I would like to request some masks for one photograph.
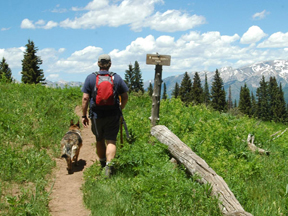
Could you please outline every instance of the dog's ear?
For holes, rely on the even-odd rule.
[[[79,119],[76,125],[77,126],[80,128],[80,126]]]
[[[70,126],[74,125],[73,120],[74,119],[71,119],[70,124]]]

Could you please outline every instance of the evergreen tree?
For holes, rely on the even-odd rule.
[[[194,104],[199,104],[203,103],[203,89],[201,85],[201,82],[198,72],[195,72],[193,80],[192,89],[192,100],[196,103]]]
[[[165,100],[167,99],[167,92],[166,87],[166,83],[164,83],[163,92],[162,99]]]
[[[277,115],[277,111],[278,107],[276,107],[280,104],[279,101],[279,90],[277,82],[275,77],[270,77],[270,79],[268,85],[268,96],[269,114],[269,120],[279,121],[279,116]]]
[[[251,116],[251,111],[252,107],[250,95],[250,91],[245,82],[244,87],[241,86],[240,93],[239,105],[238,106],[239,110],[244,114],[249,115],[247,116]]]
[[[152,97],[153,91],[153,87],[151,81],[149,82],[148,93],[150,97]]]
[[[26,45],[26,50],[24,53],[24,58],[22,61],[22,70],[21,75],[22,73],[22,79],[21,79],[23,83],[31,84],[35,84],[40,83],[44,84],[45,79],[44,77],[44,73],[42,69],[40,69],[40,65],[42,64],[42,61],[40,57],[36,55],[38,48],[34,46],[34,42],[29,40],[28,39],[28,43]]]
[[[227,104],[228,106],[228,110],[232,109],[233,107],[232,97],[231,92],[231,86],[229,86],[229,91]]]
[[[135,79],[134,80],[133,84],[132,82],[133,90],[133,91],[137,92],[142,91],[140,92],[144,93],[144,89],[143,85],[144,86],[141,72],[140,67],[138,61],[135,61],[133,70]]]
[[[219,74],[218,69],[216,69],[212,84],[211,91],[211,104],[214,109],[221,112],[223,111],[225,112],[227,107],[226,104],[226,94],[225,92],[222,78],[220,76],[220,72]]]
[[[185,72],[184,76],[181,82],[181,84],[179,90],[179,96],[182,102],[185,102],[183,103],[188,104],[192,102],[192,83],[191,79],[188,74],[189,73]]]
[[[179,95],[180,87],[179,89],[179,85],[176,81],[174,89],[172,92],[172,96],[175,98],[177,98]]]
[[[237,102],[235,98],[234,103],[234,108],[237,108]]]
[[[286,112],[286,105],[284,97],[284,91],[283,93],[281,82],[279,88],[275,77],[271,78],[270,76],[269,88],[270,102],[270,108],[271,112],[272,120],[276,122],[286,122],[287,115]]]
[[[12,77],[12,73],[10,68],[9,67],[9,66],[4,57],[3,57],[1,62],[0,63],[0,80],[4,78],[5,79],[9,82],[12,82],[13,81]]]
[[[129,89],[129,93],[131,93],[133,91],[133,87],[132,85],[135,81],[134,73],[132,64],[129,64],[128,68],[129,66],[128,70],[125,71],[125,80],[124,80],[127,85]]]
[[[207,75],[205,72],[205,82],[203,96],[203,100],[206,106],[210,103],[210,95],[208,83],[207,79]]]
[[[260,119],[265,120],[263,121],[268,121],[269,119],[269,112],[268,95],[268,86],[264,76],[262,76],[262,78],[259,84],[261,85],[257,88],[256,93],[257,101],[257,105],[256,116]]]
[[[252,91],[251,96],[251,116],[256,117],[257,109],[257,103],[254,95]]]
[[[282,89],[282,85],[280,82],[279,89],[279,95],[278,93],[279,100],[278,98],[279,102],[277,113],[277,115],[280,121],[284,123],[285,122],[287,122],[287,113],[286,104],[284,96],[284,93]]]

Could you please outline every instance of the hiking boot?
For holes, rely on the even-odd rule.
[[[101,166],[103,169],[106,165],[106,160],[104,161],[100,161]]]
[[[113,174],[114,168],[113,166],[106,165],[105,168],[105,172],[106,178],[110,178],[114,173]]]

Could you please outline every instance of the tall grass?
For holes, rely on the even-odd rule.
[[[49,179],[47,176],[55,165],[54,157],[58,156],[60,147],[59,144],[62,136],[67,130],[71,118],[78,119],[74,112],[75,106],[80,103],[81,96],[81,92],[79,88],[67,88],[63,89],[57,88],[49,88],[39,85],[32,85],[0,83],[0,168],[0,215],[49,215],[48,205],[49,197],[49,193],[46,189]]]
[[[183,106],[180,100],[172,99],[161,102],[159,124],[165,125],[215,170],[218,175],[222,176],[245,210],[257,216],[287,215],[287,177],[288,169],[285,165],[288,153],[286,141],[288,137],[288,132],[273,140],[270,136],[278,131],[283,131],[287,126],[280,124],[263,122],[245,117],[239,117],[213,111],[203,106]],[[194,178],[186,174],[185,170],[181,165],[176,168],[170,161],[169,152],[166,147],[150,135],[150,121],[148,117],[151,115],[151,98],[147,96],[131,95],[124,112],[125,118],[133,138],[130,144],[126,141],[121,148],[118,142],[118,150],[115,162],[117,173],[110,179],[105,179],[101,170],[97,164],[86,170],[85,174],[84,197],[86,205],[91,209],[93,215],[157,215],[221,215],[216,198],[210,196],[210,186],[199,185]],[[270,156],[263,156],[248,150],[246,139],[249,133],[254,135],[256,145],[271,152]]]

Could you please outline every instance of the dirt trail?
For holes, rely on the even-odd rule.
[[[91,144],[95,142],[95,136],[92,134],[90,126],[91,126],[91,121],[89,127],[85,128],[81,125],[81,130],[83,142],[83,145],[80,151],[79,158],[78,157],[79,163],[78,167],[73,166],[74,174],[68,175],[66,168],[66,160],[58,158],[56,160],[55,182],[52,190],[51,199],[49,206],[50,212],[52,216],[90,216],[90,211],[85,208],[83,201],[83,195],[81,189],[81,187],[84,181],[83,178],[83,171],[94,163],[98,158],[96,154],[95,146]],[[77,106],[75,110],[76,113],[80,118],[82,115],[81,107]],[[60,140],[59,143],[60,146]]]

